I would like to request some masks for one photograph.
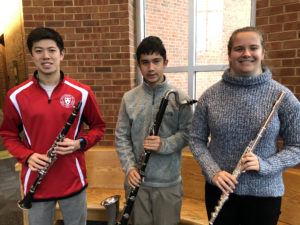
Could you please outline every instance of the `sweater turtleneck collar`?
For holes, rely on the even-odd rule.
[[[167,84],[167,80],[165,75],[164,74],[164,79],[162,83],[157,84],[156,88],[154,90],[144,79],[143,81],[143,85],[146,90],[146,91],[150,92],[148,93],[156,92],[156,90],[164,89]]]
[[[263,67],[263,73],[257,76],[241,77],[231,75],[229,71],[230,71],[229,69],[225,70],[225,71],[222,77],[223,81],[227,82],[234,85],[245,86],[249,86],[262,84],[268,82],[272,79],[272,75],[269,69],[265,67],[264,69]]]

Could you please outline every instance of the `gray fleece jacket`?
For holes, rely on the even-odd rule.
[[[283,89],[286,93],[285,96],[262,137],[254,152],[258,157],[260,166],[260,171],[248,171],[240,176],[239,182],[234,192],[240,195],[263,196],[282,196],[284,193],[284,186],[282,178],[282,171],[299,163],[300,159],[300,106],[299,102],[290,90],[272,79],[272,74],[266,67],[264,72],[258,76],[252,77],[237,77],[229,75],[229,70],[225,71],[221,80],[206,91],[200,98],[193,118],[190,136],[190,147],[195,158],[201,166],[208,182],[212,183],[212,178],[218,171],[223,170],[232,173],[245,149],[251,140],[255,138],[260,128],[267,117],[275,101]],[[278,136],[281,136],[283,140],[283,148],[279,151],[277,143]],[[212,136],[209,143],[209,136]]]
[[[154,90],[145,82],[137,87],[125,93],[123,97],[119,113],[117,125],[115,134],[116,138],[116,148],[124,173],[127,174],[130,169],[137,167],[138,160],[143,151],[143,143],[145,139],[149,134],[149,129],[153,123],[159,108],[160,102],[167,90],[174,89],[178,91],[180,101],[188,98],[188,96],[170,84],[166,80]],[[192,111],[191,106],[177,106],[174,94],[170,94],[168,105],[164,114],[158,134],[161,138],[162,142],[162,146],[159,152],[152,152],[146,168],[144,181],[142,185],[154,187],[169,187],[181,182],[181,154],[182,150],[188,143],[189,130],[192,117]]]

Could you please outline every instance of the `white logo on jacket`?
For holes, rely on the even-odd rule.
[[[72,95],[67,94],[63,95],[60,99],[60,102],[63,107],[68,108],[69,108],[73,107],[75,102],[75,98]]]

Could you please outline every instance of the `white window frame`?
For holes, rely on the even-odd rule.
[[[188,74],[188,95],[192,98],[196,98],[196,72],[210,72],[223,71],[229,66],[226,64],[202,65],[196,65],[196,14],[197,16],[196,8],[197,0],[189,0],[189,10],[188,27],[189,25],[188,32],[188,66],[167,67],[165,71],[166,73],[170,73],[187,72]],[[137,32],[136,36],[137,46],[145,37],[145,0],[136,0],[136,19],[137,17],[136,24]],[[255,27],[256,19],[256,0],[251,0],[251,8],[250,25]],[[142,82],[142,76],[139,70],[137,68],[137,85]]]

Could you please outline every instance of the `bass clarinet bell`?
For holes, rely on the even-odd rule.
[[[113,225],[117,224],[117,220],[119,213],[119,203],[120,195],[117,195],[106,198],[99,204],[105,207],[108,213],[108,221],[107,225]]]

